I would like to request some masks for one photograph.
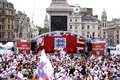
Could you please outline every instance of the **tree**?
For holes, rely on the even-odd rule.
[[[45,33],[49,31],[47,27],[41,28],[40,26],[39,29],[39,35]]]

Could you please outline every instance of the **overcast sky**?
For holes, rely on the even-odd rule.
[[[19,10],[26,13],[32,20],[33,18],[33,20],[35,24],[40,26],[43,27],[45,15],[46,15],[46,8],[49,7],[50,4],[52,0],[8,0],[8,2],[12,2],[13,3],[15,8],[18,11]],[[100,20],[101,14],[104,8],[106,11],[108,16],[108,20],[111,20],[113,18],[120,18],[120,0],[67,0],[70,5],[78,4],[82,7],[88,7],[93,8],[93,13],[98,15]]]

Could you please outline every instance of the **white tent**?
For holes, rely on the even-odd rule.
[[[5,44],[0,43],[0,47],[7,49],[9,49],[13,47],[14,45],[14,43],[13,42],[9,42]]]
[[[3,48],[7,48],[8,49],[13,47],[14,46],[13,42],[9,42],[3,46],[5,47]]]
[[[116,46],[116,50],[120,50],[120,44],[119,44],[117,45]]]

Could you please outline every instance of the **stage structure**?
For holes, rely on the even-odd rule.
[[[54,32],[49,32],[41,35],[33,39],[37,42],[37,47],[38,45],[37,50],[38,51],[44,48],[47,54],[48,53],[54,53],[56,51],[63,50],[67,52],[68,53],[76,53],[78,50],[80,53],[84,53],[85,43],[85,38],[83,37],[77,38],[75,34],[65,31],[52,31]]]

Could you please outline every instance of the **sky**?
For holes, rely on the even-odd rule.
[[[44,25],[44,21],[46,13],[46,8],[48,8],[49,7],[52,0],[8,0],[6,1],[13,3],[14,5],[14,9],[15,7],[16,11],[21,11],[27,14],[28,16],[29,18],[30,16],[31,21],[33,20],[35,25],[37,25],[41,27],[45,26]],[[81,6],[82,7],[86,7],[93,8],[93,13],[94,15],[98,15],[99,20],[101,17],[102,11],[105,9],[107,13],[108,19],[109,21],[113,19],[111,18],[120,18],[120,0],[67,0],[70,5],[76,5],[76,4]]]

